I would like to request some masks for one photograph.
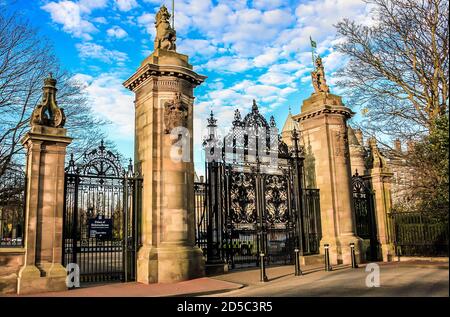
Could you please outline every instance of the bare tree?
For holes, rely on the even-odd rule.
[[[448,114],[449,92],[449,7],[448,0],[367,0],[368,5],[372,7],[373,24],[363,25],[346,19],[336,25],[340,41],[336,49],[350,58],[349,62],[339,73],[340,77],[339,86],[345,90],[350,107],[362,109],[364,114],[360,127],[368,134],[376,137],[385,148],[392,162],[399,162],[400,166],[391,165],[395,169],[409,172],[403,176],[405,185],[401,195],[407,202],[406,209],[411,210],[448,211]],[[394,150],[385,140],[389,139],[397,139],[409,145],[408,151]]]
[[[448,0],[367,0],[368,5],[373,8],[374,23],[368,26],[346,19],[336,24],[337,32],[341,40],[336,49],[349,57],[349,63],[339,72],[340,78],[338,85],[347,92],[348,104],[355,109],[362,109],[364,114],[361,127],[372,135],[376,133],[379,137],[386,136],[403,139],[419,139],[429,133],[437,118],[447,113],[449,98],[449,43],[448,34],[449,13]]]
[[[61,69],[56,58],[53,53],[53,49],[48,40],[39,35],[37,30],[32,27],[16,14],[7,14],[5,10],[0,10],[0,146],[0,176],[4,173],[16,154],[23,150],[19,140],[29,128],[29,119],[32,111],[40,101],[42,94],[43,79],[51,72],[58,81],[58,90],[57,99],[60,106],[65,109],[67,120],[66,127],[75,139],[71,147],[71,151],[80,154],[104,137],[100,127],[106,123],[94,116],[85,96],[81,85],[73,80],[71,75]]]

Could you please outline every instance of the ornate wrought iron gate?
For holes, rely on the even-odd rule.
[[[374,207],[373,197],[373,193],[365,180],[357,173],[352,177],[353,201],[355,212],[357,235],[362,238],[370,241],[370,246],[366,255],[366,259],[370,261],[374,261],[378,260],[380,255],[379,244],[377,237],[377,230]]]
[[[196,199],[202,205],[196,205],[197,243],[203,250],[208,263],[229,263],[232,268],[259,265],[260,253],[264,253],[267,264],[293,264],[294,249],[298,248],[304,255],[318,253],[321,235],[320,220],[320,211],[318,189],[306,190],[302,189],[303,177],[303,161],[297,133],[293,136],[295,146],[291,149],[283,142],[276,131],[274,119],[271,118],[270,125],[260,114],[255,103],[252,110],[242,121],[238,110],[236,111],[232,131],[220,142],[215,134],[216,121],[211,114],[208,127],[210,131],[209,139],[204,142],[207,153],[219,150],[221,154],[206,163],[206,185],[197,184]],[[269,158],[270,154],[275,154],[276,164]],[[265,149],[258,152],[258,146]]]
[[[81,163],[76,165],[72,157],[66,170],[65,181],[65,201],[63,234],[64,240],[62,264],[76,263],[80,266],[80,282],[130,281],[135,279],[136,273],[136,255],[139,244],[140,200],[141,178],[133,172],[131,161],[127,169],[123,169],[118,156],[107,150],[102,141],[99,147],[85,154]]]

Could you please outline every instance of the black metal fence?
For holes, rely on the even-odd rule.
[[[0,177],[0,247],[19,247],[23,246],[24,234],[25,186],[25,173],[21,166],[13,165]]]
[[[436,214],[423,212],[397,212],[389,214],[393,233],[393,242],[395,246],[397,256],[448,256],[449,252],[449,236],[448,219]]]

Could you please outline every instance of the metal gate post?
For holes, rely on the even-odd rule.
[[[74,203],[72,217],[73,215],[72,230],[72,263],[77,263],[77,243],[78,239],[77,235],[78,227],[78,193],[80,178],[77,172],[74,179],[75,180],[74,189]]]
[[[123,250],[122,254],[123,256],[124,276],[124,281],[127,282],[128,280],[128,174],[126,171],[123,179],[124,185],[124,189],[123,193],[124,197],[123,206],[124,211],[123,212],[124,217],[123,224]]]
[[[302,190],[302,183],[301,179],[302,175],[301,170],[301,165],[299,145],[299,135],[295,127],[292,133],[292,138],[294,142],[294,169],[295,173],[294,178],[294,196],[296,207],[295,209],[296,213],[295,217],[296,221],[297,237],[297,245],[296,249],[299,249],[299,256],[303,256],[304,250],[304,241],[303,237],[304,231],[303,221]],[[298,262],[298,267],[299,275],[301,275],[300,260]]]

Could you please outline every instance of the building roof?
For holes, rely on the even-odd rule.
[[[290,111],[289,112],[289,113],[282,130],[282,134],[284,132],[290,132],[294,130],[294,127],[298,132],[299,130],[299,126],[298,122],[294,120]]]

